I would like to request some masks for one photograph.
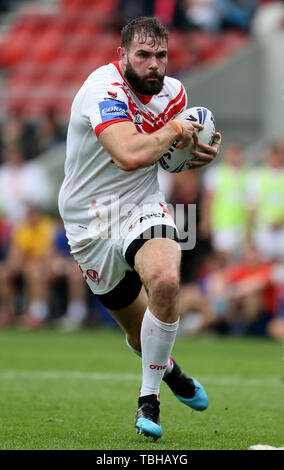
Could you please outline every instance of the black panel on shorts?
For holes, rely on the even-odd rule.
[[[119,310],[124,308],[132,304],[138,296],[140,292],[142,287],[142,283],[138,274],[136,271],[126,271],[125,276],[114,289],[109,292],[105,294],[96,295],[101,302],[107,309],[114,310]]]
[[[106,308],[112,310],[120,310],[132,304],[138,296],[142,287],[142,283],[137,272],[135,271],[127,271],[125,276],[113,290],[105,294],[100,294],[96,296]],[[178,242],[179,240],[176,229],[171,226],[163,224],[164,225],[156,225],[151,227],[147,230],[140,234],[138,238],[134,239],[127,249],[126,251],[125,258],[128,264],[134,269],[134,259],[137,252],[143,245],[147,241],[154,238],[168,238]]]
[[[148,229],[140,234],[138,238],[134,239],[127,249],[125,254],[125,258],[128,264],[134,269],[134,260],[135,256],[138,251],[144,244],[146,242],[151,239],[158,238],[168,238],[179,242],[179,238],[176,230],[173,226],[162,224],[164,225],[156,225],[152,226]]]

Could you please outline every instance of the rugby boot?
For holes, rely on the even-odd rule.
[[[159,407],[160,403],[158,400],[156,395],[152,394],[152,395],[143,396],[138,398],[138,406],[135,415],[135,419],[136,433],[143,434],[147,437],[151,437],[153,441],[155,441],[162,436],[162,428],[160,424],[159,415]]]
[[[207,408],[209,403],[207,395],[202,385],[195,379],[189,376],[183,371],[174,358],[171,355],[170,357],[173,362],[173,368],[170,373],[163,377],[163,381],[168,385],[174,394],[181,402],[195,410],[199,411],[203,411]]]

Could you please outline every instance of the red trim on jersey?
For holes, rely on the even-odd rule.
[[[168,112],[167,116],[168,120],[169,120],[177,114],[179,114],[182,110],[184,107],[186,103],[186,96],[184,93],[184,96],[180,103],[177,104],[173,106],[169,112]],[[164,114],[163,112],[162,115]]]
[[[183,86],[181,84],[181,89],[177,96],[170,101],[164,110],[160,115],[158,115],[157,119],[158,119],[164,115],[164,114],[168,112],[171,106],[175,103],[179,101],[183,94],[184,92],[184,97],[181,103],[178,104],[180,105],[178,109],[180,109],[182,108],[181,104],[184,100],[184,105],[185,103],[185,91]],[[178,110],[177,112],[179,112]]]
[[[182,84],[179,92],[174,98],[170,100],[165,109],[156,118],[151,112],[147,113],[139,108],[135,102],[131,98],[127,89],[123,84],[118,82],[115,82],[111,84],[114,86],[119,86],[124,92],[128,100],[129,113],[132,119],[134,119],[136,110],[138,110],[146,120],[144,120],[142,125],[136,125],[137,130],[140,132],[144,131],[145,133],[149,134],[159,129],[165,125],[168,121],[181,112],[184,108],[186,104],[186,95],[185,90]],[[115,65],[117,63],[112,63]],[[121,74],[120,70],[118,69],[120,73]]]
[[[131,86],[127,81],[122,73],[121,69],[120,68],[119,63],[118,61],[114,61],[113,64],[117,69],[119,73],[123,79],[127,84],[129,87],[135,94],[144,105],[148,104],[151,100],[153,96],[154,95],[145,96],[138,94]]]
[[[101,132],[110,125],[113,124],[120,122],[132,122],[131,119],[115,119],[102,123],[98,124],[95,128],[94,131],[96,135],[97,138]]]

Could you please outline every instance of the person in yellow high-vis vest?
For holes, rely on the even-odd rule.
[[[202,237],[211,237],[212,248],[218,252],[223,253],[226,257],[235,259],[240,257],[242,253],[246,239],[248,216],[249,216],[246,193],[247,187],[248,167],[244,162],[243,151],[240,145],[232,142],[227,144],[224,148],[222,155],[218,163],[212,166],[205,172],[203,180],[203,194],[201,208],[201,220],[199,229]]]
[[[279,140],[279,144],[276,142],[267,149],[265,161],[250,172],[248,183],[251,214],[251,237],[256,246],[263,258],[271,260],[275,260],[284,259],[284,149]]]

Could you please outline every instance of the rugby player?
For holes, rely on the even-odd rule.
[[[159,393],[161,381],[165,381],[179,400],[186,405],[197,410],[205,410],[208,405],[208,398],[202,385],[185,373],[171,355],[179,323],[178,298],[181,254],[176,227],[159,188],[157,178],[157,161],[177,138],[181,141],[180,147],[184,147],[193,141],[195,148],[193,152],[201,161],[192,163],[193,168],[202,166],[212,161],[218,152],[221,135],[217,132],[212,146],[198,144],[197,130],[201,126],[175,117],[188,106],[186,92],[180,81],[166,76],[168,57],[168,32],[155,18],[140,17],[131,21],[123,28],[121,45],[118,49],[119,60],[99,68],[89,76],[75,97],[72,106],[67,138],[67,156],[65,166],[65,177],[59,196],[59,207],[73,255],[88,285],[110,312],[125,332],[128,347],[142,357],[142,382],[135,416],[136,432],[150,436],[155,440],[163,435],[159,417]]]

